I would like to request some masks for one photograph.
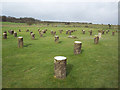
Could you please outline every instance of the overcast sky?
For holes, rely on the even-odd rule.
[[[23,2],[25,1],[19,2],[2,2],[2,15],[18,17],[32,17],[40,20],[59,21],[70,21],[85,22],[89,22],[101,24],[101,23],[106,24],[118,24],[118,2],[81,2],[74,0],[71,1],[71,0],[62,1],[58,0],[56,1],[54,0],[50,2],[50,0],[45,2],[42,0],[38,1],[40,2],[33,2],[35,1],[29,2]]]

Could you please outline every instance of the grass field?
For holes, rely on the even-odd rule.
[[[96,28],[74,27],[54,27],[50,26],[48,27],[37,25],[29,26],[25,24],[24,24],[3,23],[2,32],[7,31],[11,29],[17,32],[18,36],[23,36],[24,46],[23,48],[18,48],[17,45],[17,38],[16,38],[12,35],[11,35],[7,32],[8,36],[7,40],[2,39],[2,84],[3,88],[117,88],[118,86],[118,34],[116,31],[115,36],[112,36],[112,31],[116,29],[109,29],[110,31],[108,34],[102,35],[102,39],[100,39],[99,44],[95,45],[94,42],[94,35],[99,34],[98,33],[98,30],[102,30],[103,28],[102,26],[98,26],[102,28]],[[67,57],[67,75],[66,79],[62,80],[56,79],[53,77],[54,73],[54,57],[61,55]],[[74,55],[73,51],[74,47],[74,41],[76,41],[77,40],[82,42],[82,53],[78,55]],[[74,30],[74,29],[78,31],[72,33],[72,35],[74,35],[78,37],[78,39],[69,39],[65,33],[66,30]],[[60,43],[56,44],[54,41],[54,37],[50,33],[51,30],[56,31],[59,36]],[[45,37],[40,37],[38,30],[38,27],[40,27],[40,30],[47,29],[47,33],[43,35]],[[35,33],[35,40],[31,40],[30,32],[26,32],[27,28]],[[92,29],[94,34],[90,36],[88,31]],[[84,36],[82,33],[82,29],[86,30],[86,34]],[[63,29],[63,33],[61,35],[59,32],[60,29]],[[19,29],[23,30],[21,31],[23,32],[18,32]],[[16,25],[22,25],[18,27]],[[107,27],[106,29],[103,30],[107,30]]]

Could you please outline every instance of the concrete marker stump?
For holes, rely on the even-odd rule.
[[[105,31],[103,29],[102,33],[103,35]]]
[[[85,34],[85,30],[82,30],[83,34]]]
[[[55,36],[55,42],[58,43],[59,41],[59,36]]]
[[[30,32],[30,36],[32,33],[34,32]]]
[[[17,37],[17,32],[14,32],[14,37]]]
[[[18,37],[18,48],[23,48],[23,37]]]
[[[10,30],[10,34],[13,35],[14,31],[12,30]]]
[[[51,29],[51,35],[53,35],[53,31]]]
[[[66,30],[66,34],[68,34],[68,30]]]
[[[90,35],[92,35],[92,29],[90,32]]]
[[[42,32],[39,33],[41,38],[42,36],[43,38],[43,33]]]
[[[3,39],[7,39],[7,33],[3,33]]]
[[[67,58],[63,56],[58,56],[54,57],[54,77],[59,79],[63,79],[66,78],[66,68],[67,62]]]
[[[35,38],[35,34],[33,33],[31,35],[33,41]]]
[[[20,28],[19,31],[20,32],[21,32]]]
[[[80,54],[81,52],[82,42],[78,41],[75,41],[74,44],[74,54]]]
[[[94,43],[97,44],[98,44],[99,40],[99,36],[97,35],[95,35],[94,39]]]
[[[116,35],[115,34],[115,32],[112,32],[112,36]]]

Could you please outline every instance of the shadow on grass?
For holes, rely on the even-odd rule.
[[[62,41],[59,41],[59,43],[62,43]]]
[[[81,54],[85,52],[84,51],[82,48],[81,53]]]
[[[27,47],[33,44],[27,44],[25,45],[23,46],[25,47]]]
[[[67,68],[66,72],[67,71],[66,73],[67,77],[70,73],[73,67],[73,65],[72,64],[68,64],[66,68]]]

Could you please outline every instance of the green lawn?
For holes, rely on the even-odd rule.
[[[98,33],[98,30],[102,30],[102,27],[97,29],[96,28],[68,27],[40,27],[41,31],[43,29],[48,29],[47,33],[43,35],[45,37],[40,37],[39,33],[38,32],[38,27],[32,26],[22,27],[18,27],[14,26],[10,27],[10,25],[14,25],[8,23],[9,26],[3,26],[2,28],[2,32],[6,30],[7,31],[11,29],[12,29],[17,32],[18,36],[23,36],[24,43],[24,47],[22,48],[18,48],[17,45],[17,38],[14,37],[7,32],[8,36],[7,40],[2,39],[2,84],[3,88],[117,88],[118,86],[118,33],[115,33],[115,36],[112,36],[112,33],[113,29],[110,29],[110,31],[108,34],[102,35],[102,40],[101,38],[98,45],[94,45],[94,35],[99,34]],[[54,77],[54,57],[59,55],[66,56],[67,58],[67,75],[66,79],[62,80],[56,79]],[[74,55],[73,53],[74,47],[74,41],[76,41],[77,40],[82,42],[82,53],[78,55]],[[78,37],[78,39],[71,39],[66,37],[69,36],[64,33],[67,29],[72,30],[76,29],[77,31],[72,33],[72,35],[74,35]],[[51,30],[57,31],[57,35],[59,35],[60,43],[56,44],[54,41],[54,37],[50,33]],[[35,33],[35,40],[31,40],[30,33],[31,32],[25,32],[28,28]],[[88,30],[92,30],[91,29],[93,30],[93,34],[91,37],[89,34]],[[84,36],[82,33],[82,29],[86,30],[86,34]],[[61,35],[59,32],[60,29],[63,29],[63,33]],[[18,32],[19,29],[23,30],[21,31],[23,32]]]

